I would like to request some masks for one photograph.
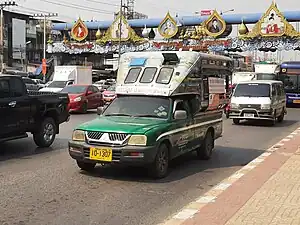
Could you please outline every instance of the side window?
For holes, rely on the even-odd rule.
[[[19,97],[23,96],[24,90],[25,92],[23,82],[19,79],[13,78],[11,79],[10,80],[10,86],[11,96],[14,97]]]
[[[190,112],[190,109],[189,104],[187,100],[179,100],[175,101],[175,107],[174,112],[177,110],[182,110],[186,111],[189,116]]]
[[[4,79],[0,79],[0,98],[9,98],[10,96],[10,91],[9,84],[8,80]]]
[[[156,83],[165,84],[169,84],[171,80],[174,70],[173,68],[166,67],[162,67],[164,68],[161,68],[157,78],[156,81]]]
[[[95,93],[99,92],[99,90],[96,86],[92,86],[93,92]]]
[[[128,73],[124,82],[125,84],[134,83],[136,82],[138,78],[141,71],[141,68],[131,68]]]
[[[93,92],[94,93],[92,86],[90,86],[87,88],[87,92]]]
[[[193,96],[188,100],[191,110],[191,114],[194,115],[200,111],[201,109],[201,97],[199,95],[195,95]]]
[[[272,96],[276,96],[277,94],[276,85],[273,84],[272,87]]]
[[[154,67],[150,68],[149,66],[149,68],[145,68],[142,74],[140,81],[140,83],[151,83],[153,80],[156,74],[157,70],[158,69]]]

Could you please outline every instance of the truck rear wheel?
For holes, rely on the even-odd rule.
[[[33,133],[33,138],[36,145],[40,147],[47,147],[51,146],[55,139],[55,138],[57,131],[57,126],[53,118],[48,117],[44,119],[40,125],[37,131]]]
[[[208,131],[203,142],[199,148],[197,150],[197,154],[198,158],[205,160],[209,160],[211,157],[214,147],[214,140],[213,133],[210,131]]]

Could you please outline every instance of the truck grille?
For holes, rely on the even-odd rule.
[[[89,139],[98,140],[102,137],[103,133],[101,132],[92,131],[88,131],[87,134],[87,136]]]
[[[126,139],[127,135],[128,134],[120,133],[109,133],[108,136],[109,134],[109,139],[112,141],[124,141]]]
[[[121,150],[114,150],[116,149],[112,150],[112,160],[115,162],[121,161],[120,160],[122,152]],[[84,157],[88,159],[89,159],[90,151],[90,150],[91,149],[87,148],[82,149],[84,150]]]
[[[94,131],[87,131],[86,134],[88,141],[91,144],[98,143],[106,143],[115,144],[119,145],[123,143],[129,135],[124,133],[106,133]]]
[[[261,105],[259,104],[240,104],[239,107],[241,109],[253,109],[260,110],[261,109]]]

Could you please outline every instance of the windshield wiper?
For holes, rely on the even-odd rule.
[[[104,116],[125,116],[132,117],[132,115],[119,113],[113,113],[111,114],[107,114]]]
[[[157,115],[147,114],[139,114],[141,115],[136,115],[136,117],[144,117],[157,118],[161,118],[161,117]]]

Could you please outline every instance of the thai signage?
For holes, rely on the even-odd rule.
[[[231,45],[231,40],[206,40],[200,41],[195,40],[183,41],[179,40],[169,41],[152,41],[146,42],[139,44],[125,44],[121,45],[121,53],[128,52],[136,51],[175,50],[184,50],[207,51],[221,51],[225,49]],[[88,42],[86,43],[57,43],[49,44],[47,49],[48,53],[66,53],[70,54],[93,53],[99,54],[103,53],[107,53],[118,52],[119,48],[118,44],[107,45],[103,46],[92,42]]]

